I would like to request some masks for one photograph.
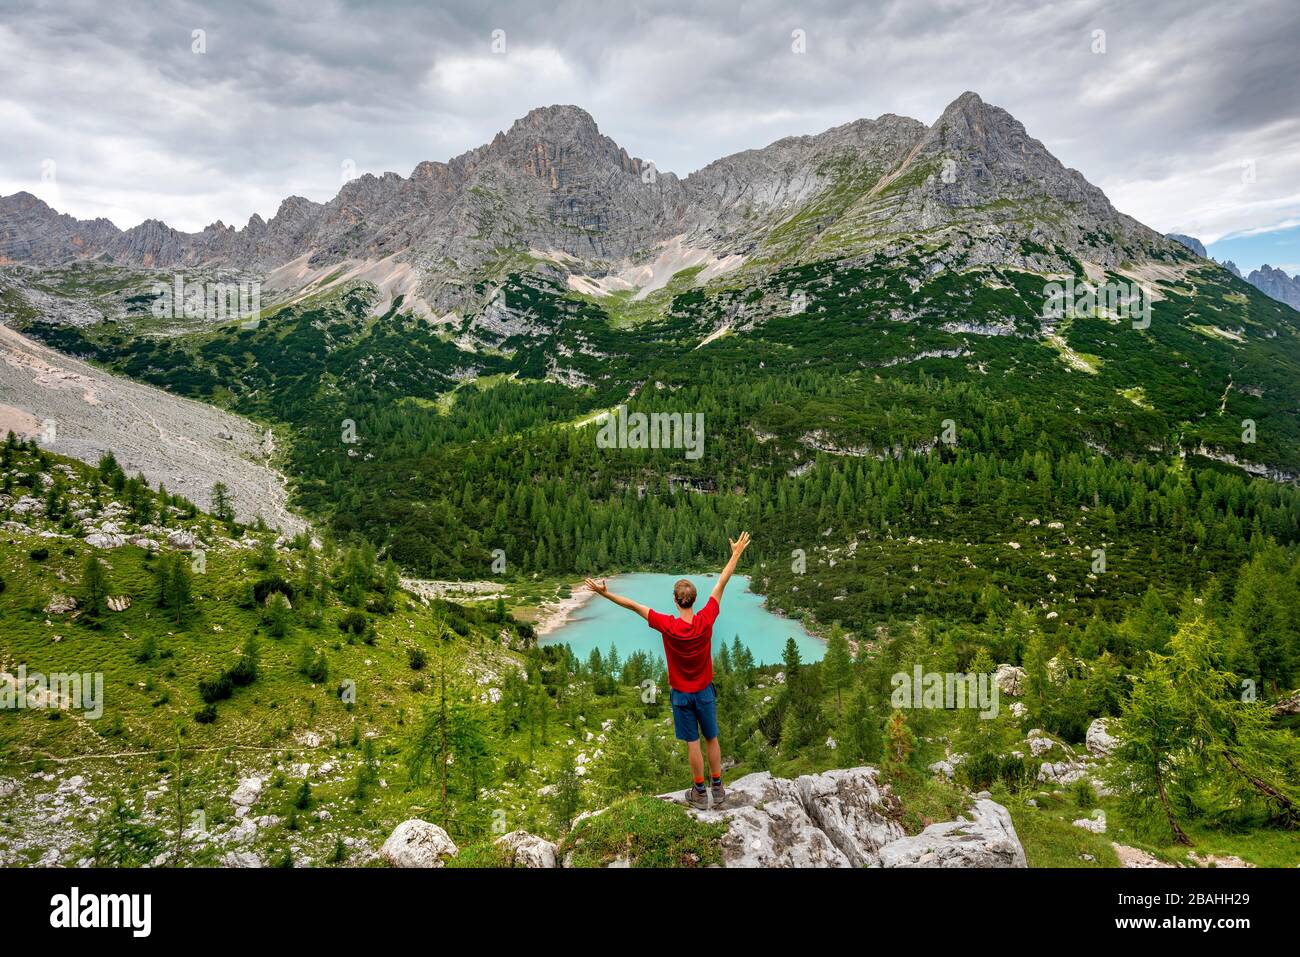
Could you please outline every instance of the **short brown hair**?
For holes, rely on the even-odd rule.
[[[691,608],[696,600],[697,594],[695,586],[688,579],[679,579],[674,586],[674,599],[677,605],[682,608]]]

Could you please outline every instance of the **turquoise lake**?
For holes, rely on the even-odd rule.
[[[737,634],[753,654],[757,664],[779,664],[787,638],[794,637],[803,662],[820,660],[824,654],[824,643],[808,634],[799,622],[783,618],[765,609],[762,597],[749,591],[747,578],[735,574],[727,586],[713,633],[713,649],[716,656],[720,641],[730,645]],[[580,660],[585,660],[593,648],[599,648],[603,655],[613,645],[623,657],[640,649],[663,659],[662,638],[637,615],[595,595],[562,626],[540,640],[542,644],[568,643]],[[672,587],[681,576],[662,574],[638,573],[608,578],[609,589],[666,614],[674,613]],[[697,588],[696,608],[702,608],[716,582],[716,575],[686,576]]]

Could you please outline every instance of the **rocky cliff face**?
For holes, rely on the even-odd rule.
[[[1166,238],[1179,243],[1187,248],[1198,256],[1203,258],[1207,258],[1207,252],[1205,247],[1200,240],[1183,234],[1169,233]]]
[[[1114,210],[1102,192],[1059,162],[1009,114],[966,92],[931,126],[893,114],[847,124],[815,136],[791,137],[719,160],[681,180],[628,153],[600,132],[590,114],[572,105],[535,109],[487,144],[446,162],[421,162],[408,178],[392,173],[354,178],[324,205],[290,196],[268,222],[255,214],[241,230],[218,222],[198,233],[183,233],[152,220],[122,232],[106,220],[80,221],[58,213],[27,192],[0,199],[0,261],[45,266],[92,257],[135,267],[167,269],[204,264],[270,272],[294,261],[301,275],[342,264],[397,262],[413,269],[420,298],[436,312],[459,307],[504,249],[551,258],[569,271],[600,277],[621,261],[647,261],[670,239],[721,256],[733,254],[763,261],[841,258],[872,249],[944,245],[969,263],[1002,263],[1064,269],[1070,257],[1114,267],[1120,262],[1186,256],[1182,248]]]

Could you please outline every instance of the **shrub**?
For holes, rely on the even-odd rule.
[[[418,671],[423,669],[427,662],[427,656],[424,650],[418,646],[408,648],[408,662],[411,669]]]
[[[47,548],[43,547],[38,547],[29,551],[29,557],[32,561],[39,562],[45,561],[49,556],[49,552]]]
[[[304,645],[300,653],[298,668],[299,673],[306,677],[313,683],[324,683],[328,678],[328,662],[323,652],[314,652],[310,645]]]
[[[227,699],[231,696],[234,686],[229,672],[224,672],[214,678],[199,679],[198,688],[201,699],[208,704],[212,704],[218,701]]]
[[[1090,809],[1095,807],[1097,803],[1097,795],[1090,781],[1086,778],[1081,777],[1073,782],[1069,788],[1070,797],[1077,808],[1084,809]]]
[[[272,593],[278,593],[283,595],[292,602],[295,596],[295,590],[293,585],[281,576],[271,575],[258,580],[253,586],[253,597],[258,604],[263,604]]]
[[[217,718],[217,710],[214,704],[210,703],[196,711],[194,717],[197,723],[204,724],[209,724],[215,722]]]
[[[148,663],[158,656],[158,641],[156,635],[149,634],[142,637],[137,648],[135,655],[135,659],[137,663]]]
[[[361,635],[366,631],[367,619],[363,613],[355,610],[350,610],[341,617],[338,624],[341,631]]]

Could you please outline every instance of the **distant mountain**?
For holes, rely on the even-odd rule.
[[[1117,210],[1079,172],[1065,168],[1007,112],[965,92],[931,125],[890,114],[728,156],[682,179],[628,153],[599,131],[590,114],[572,105],[535,109],[485,145],[446,162],[423,162],[408,176],[367,174],[349,182],[324,205],[290,196],[268,222],[255,214],[241,230],[218,222],[197,233],[183,233],[153,219],[123,231],[104,219],[84,221],[60,214],[27,192],[0,199],[0,261],[45,267],[90,259],[149,270],[218,265],[268,273],[272,287],[295,291],[327,279],[367,278],[429,317],[481,303],[477,281],[494,278],[504,257],[528,256],[551,260],[557,273],[593,280],[681,249],[695,262],[762,271],[776,264],[851,255],[877,249],[919,249],[948,266],[1002,264],[1048,272],[1068,272],[1078,260],[1113,269],[1123,263],[1177,258],[1176,246]]]
[[[1284,271],[1265,265],[1244,277],[1234,262],[1228,260],[1219,264],[1236,277],[1244,279],[1265,294],[1300,311],[1300,275],[1291,278]],[[1202,258],[1209,258],[1205,246],[1197,238],[1181,234],[1169,233],[1165,238],[1179,243]]]
[[[1284,271],[1265,264],[1260,269],[1254,270],[1247,276],[1247,281],[1267,295],[1300,311],[1300,274],[1294,277],[1287,275]]]
[[[1182,244],[1197,255],[1203,258],[1207,258],[1207,252],[1205,246],[1196,238],[1182,234],[1172,233],[1165,234],[1166,238]]]

